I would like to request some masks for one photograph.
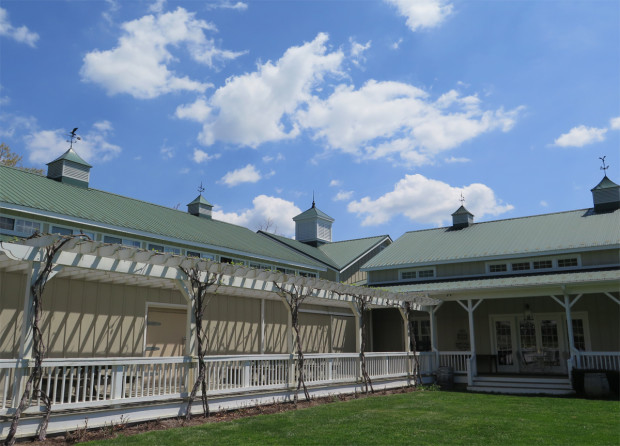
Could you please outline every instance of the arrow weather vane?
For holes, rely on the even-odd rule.
[[[202,195],[202,191],[203,193],[205,189],[203,186],[202,182],[201,181],[199,188],[198,189],[200,195]]]
[[[599,158],[602,162],[603,166],[600,169],[604,171],[604,175],[606,176],[606,171],[609,167],[609,165],[606,165],[605,160],[606,156],[602,156],[604,157],[599,157]]]

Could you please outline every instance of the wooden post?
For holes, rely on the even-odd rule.
[[[260,312],[261,310],[260,319],[260,354],[264,354],[266,349],[265,342],[265,333],[266,329],[265,318],[265,299],[261,299],[261,307]]]
[[[403,328],[404,350],[406,352],[411,352],[411,339],[410,326],[406,311],[403,308],[399,307],[399,311],[403,320]]]

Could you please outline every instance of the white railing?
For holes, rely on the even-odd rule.
[[[105,406],[113,404],[156,401],[184,398],[189,394],[197,372],[197,360],[189,357],[165,357],[161,358],[110,358],[44,359],[42,377],[40,383],[41,389],[50,397],[53,411]],[[209,394],[216,395],[263,390],[287,389],[295,385],[293,373],[296,356],[285,355],[211,356],[205,357],[208,388]],[[360,359],[357,353],[342,354],[305,354],[304,370],[307,384],[312,385],[332,383],[354,383],[360,380]],[[6,415],[16,406],[32,366],[32,361],[22,360],[0,360],[0,415]],[[367,371],[373,379],[401,377],[411,377],[415,371],[414,354],[405,352],[388,353],[366,353]],[[434,368],[434,353],[416,353],[421,374],[431,374]],[[31,401],[29,412],[36,412],[42,409],[42,400]]]
[[[455,351],[449,352],[443,351],[439,353],[439,367],[452,367],[455,374],[467,374],[469,369],[468,362],[471,357],[471,352],[467,351]]]
[[[611,370],[620,371],[620,352],[581,352],[581,351],[574,355],[574,367],[578,369],[595,370]]]

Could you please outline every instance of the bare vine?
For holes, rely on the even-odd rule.
[[[419,361],[419,357],[417,353],[417,344],[415,336],[413,333],[413,323],[410,318],[410,315],[413,310],[410,302],[405,302],[404,308],[406,317],[410,344],[413,356],[413,371],[415,384],[416,386],[421,385],[422,381],[421,377]]]
[[[33,400],[41,400],[45,408],[42,421],[39,427],[38,438],[41,441],[45,440],[51,409],[51,399],[41,384],[43,373],[43,362],[46,352],[46,348],[40,326],[42,314],[42,296],[58,255],[67,242],[76,237],[80,237],[90,240],[87,236],[82,234],[74,236],[64,236],[57,240],[50,246],[45,247],[45,254],[39,271],[30,288],[32,306],[24,317],[28,318],[23,323],[29,324],[32,331],[34,364],[25,386],[24,391],[14,415],[4,444],[8,446],[15,444],[15,437],[22,413],[28,408]],[[29,238],[41,237],[37,232]]]
[[[210,413],[207,394],[208,386],[207,381],[206,364],[204,359],[209,343],[208,334],[207,329],[203,330],[203,317],[210,299],[206,298],[208,289],[215,284],[215,289],[211,291],[215,293],[221,282],[221,274],[211,274],[207,272],[205,280],[201,280],[201,271],[195,266],[189,269],[178,267],[187,277],[190,281],[191,285],[191,298],[193,302],[192,309],[196,323],[196,333],[198,364],[198,373],[188,400],[186,411],[186,420],[191,419],[191,407],[199,388],[201,389],[201,398],[204,417],[209,417]]]
[[[369,390],[374,394],[374,390],[371,379],[368,373],[366,365],[366,358],[365,353],[366,349],[367,329],[365,317],[366,314],[369,310],[369,305],[372,299],[370,296],[360,295],[353,295],[355,305],[356,305],[360,317],[361,331],[362,329],[360,344],[360,359],[362,379],[365,394],[368,394]]]
[[[304,358],[299,325],[299,309],[304,300],[311,294],[309,289],[305,288],[301,285],[298,286],[292,285],[289,291],[275,282],[272,282],[278,291],[278,293],[286,302],[291,313],[292,327],[295,333],[295,346],[297,358],[296,367],[297,385],[294,397],[294,404],[298,404],[298,394],[301,388],[303,388],[305,398],[309,401],[310,397],[305,383],[304,362]]]

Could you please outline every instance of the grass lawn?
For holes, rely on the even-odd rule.
[[[299,410],[190,427],[150,432],[130,437],[123,437],[91,444],[150,445],[198,445],[221,444],[249,445],[278,444],[354,444],[358,445],[391,444],[533,445],[620,445],[620,402],[564,398],[510,396],[432,391],[419,391],[411,393],[380,396],[327,404]]]

